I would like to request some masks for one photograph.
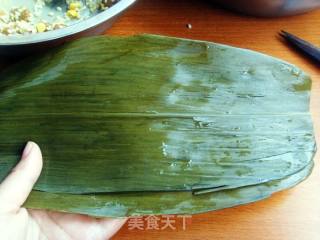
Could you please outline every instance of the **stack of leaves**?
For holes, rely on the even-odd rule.
[[[4,178],[17,162],[25,142],[32,139],[41,146],[44,158],[44,168],[42,174],[26,204],[30,208],[45,209],[110,217],[149,214],[191,214],[229,207],[263,199],[275,192],[294,186],[308,176],[312,169],[315,144],[309,109],[310,78],[296,67],[271,57],[251,51],[205,42],[149,35],[128,37],[97,37],[78,40],[41,56],[30,58],[0,73],[0,179]]]

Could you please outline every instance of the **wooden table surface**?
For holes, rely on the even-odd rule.
[[[320,46],[320,11],[315,11],[304,15],[273,19],[264,19],[238,15],[218,8],[208,1],[202,0],[141,0],[132,8],[109,30],[107,34],[120,35],[128,35],[142,33],[148,33],[159,34],[211,41],[259,51],[285,60],[297,65],[313,76],[313,83],[311,108],[316,130],[317,142],[320,142],[320,68],[316,64],[305,58],[282,42],[277,36],[277,32],[282,29],[296,34]],[[312,175],[303,183],[292,189],[278,193],[266,200],[251,204],[193,216],[191,221],[187,221],[186,231],[182,230],[180,220],[176,225],[177,229],[155,230],[129,230],[128,223],[114,238],[115,240],[138,239],[176,239],[249,240],[253,239],[262,240],[320,240],[320,187],[319,154],[315,157],[316,165]],[[187,29],[186,24],[192,24],[192,29]]]

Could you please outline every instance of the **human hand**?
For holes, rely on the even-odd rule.
[[[28,210],[21,207],[26,200],[39,176],[42,168],[42,157],[40,149],[37,144],[29,141],[24,150],[21,160],[5,180],[0,185],[0,239],[3,240],[105,240],[111,238],[121,227],[125,223],[126,219],[98,219],[83,215],[62,213],[39,210]]]

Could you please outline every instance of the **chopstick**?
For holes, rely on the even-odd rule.
[[[292,34],[282,30],[279,34],[291,44],[298,49],[313,59],[320,63],[320,48],[319,48],[304,40]]]

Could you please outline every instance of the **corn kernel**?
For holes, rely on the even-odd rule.
[[[79,17],[79,12],[75,10],[68,10],[67,12],[67,16],[70,18],[79,18],[80,16]]]
[[[47,27],[46,26],[44,23],[41,22],[37,24],[36,27],[38,33],[45,32]]]
[[[7,15],[6,14],[4,11],[0,10],[0,17]]]
[[[73,2],[69,4],[69,10],[78,10],[82,7],[81,6],[80,2]]]

